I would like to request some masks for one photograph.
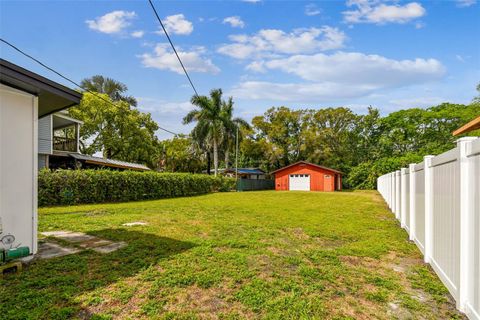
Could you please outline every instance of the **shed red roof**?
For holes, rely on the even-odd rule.
[[[305,161],[298,161],[298,162],[291,164],[282,168],[276,170],[270,173],[273,174],[282,171],[286,169],[297,165],[300,164],[310,165],[318,168],[330,171],[341,174],[343,174],[343,172],[330,168],[323,166],[322,166]]]

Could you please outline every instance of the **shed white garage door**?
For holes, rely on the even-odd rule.
[[[289,176],[289,190],[295,191],[310,191],[310,175],[308,174],[292,174],[290,175]]]

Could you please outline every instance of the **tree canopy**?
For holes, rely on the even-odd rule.
[[[213,157],[215,174],[222,165],[226,168],[231,167],[238,137],[239,149],[239,167],[258,167],[269,172],[300,160],[304,160],[344,171],[346,187],[359,188],[374,188],[378,176],[422,160],[425,155],[442,153],[454,147],[457,137],[452,136],[452,132],[480,114],[480,83],[477,87],[479,94],[469,105],[445,103],[427,108],[413,108],[401,110],[382,116],[378,109],[370,107],[366,114],[357,114],[347,107],[293,109],[283,106],[270,108],[262,115],[254,117],[250,124],[244,120],[234,116],[234,102],[232,97],[225,100],[221,89],[213,89],[208,96],[192,96],[191,103],[196,107],[183,118],[184,123],[196,123],[190,135],[181,135],[159,142],[155,134],[159,127],[149,113],[143,113],[136,109],[137,101],[127,94],[127,87],[118,81],[100,76],[95,76],[81,82],[88,90],[98,92],[94,94],[86,92],[80,105],[69,110],[71,116],[85,122],[80,131],[81,141],[81,151],[87,154],[102,152],[105,157],[147,164],[152,168],[162,171],[201,172],[210,172],[210,164]]]
[[[346,181],[350,187],[361,188],[374,188],[377,176],[406,166],[410,163],[421,161],[424,155],[441,153],[453,148],[457,138],[451,135],[453,131],[480,114],[480,104],[476,103],[465,105],[443,103],[443,104],[425,109],[416,108],[401,110],[382,117],[377,109],[369,108],[368,113],[364,115],[355,114],[348,108],[303,109],[293,110],[286,107],[272,108],[266,111],[263,116],[253,118],[253,131],[242,144],[241,165],[256,164],[267,170],[275,169],[300,160],[304,160],[338,169],[346,173]]]
[[[84,93],[81,103],[77,106],[69,109],[69,113],[73,118],[78,119],[84,122],[80,130],[81,152],[90,155],[101,151],[104,157],[126,161],[148,164],[151,167],[156,166],[153,162],[155,153],[158,146],[158,140],[155,134],[158,126],[149,113],[143,113],[136,109],[132,109],[128,103],[123,101],[113,101],[107,94],[98,94]]]
[[[121,82],[115,80],[111,78],[105,77],[101,75],[96,75],[92,77],[81,80],[81,85],[84,90],[91,91],[99,93],[107,94],[113,101],[123,101],[127,103],[132,106],[137,106],[137,100],[132,96],[125,94],[128,90],[127,86]]]

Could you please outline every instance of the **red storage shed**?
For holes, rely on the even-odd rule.
[[[341,190],[342,182],[342,172],[329,168],[314,164],[304,161],[300,161],[272,172],[275,176],[275,190],[320,191],[330,191]]]

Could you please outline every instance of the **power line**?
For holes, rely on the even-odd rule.
[[[159,22],[171,46],[183,70],[188,80],[194,91],[196,96],[198,96],[197,90],[196,89],[179,55],[167,31],[157,12],[157,11],[152,1],[153,0],[148,0],[153,10],[155,15]]]
[[[89,93],[94,95],[98,98],[116,107],[116,105],[110,101],[104,98],[97,92],[92,91],[86,88],[55,70],[45,64],[34,57],[28,54],[22,50],[6,40],[0,37],[0,41],[4,43],[20,53],[25,56],[29,58],[42,66],[52,72],[59,76],[65,80],[71,83],[77,87]],[[176,133],[171,131],[160,126],[159,127],[158,125],[159,129],[174,135],[179,135]]]

